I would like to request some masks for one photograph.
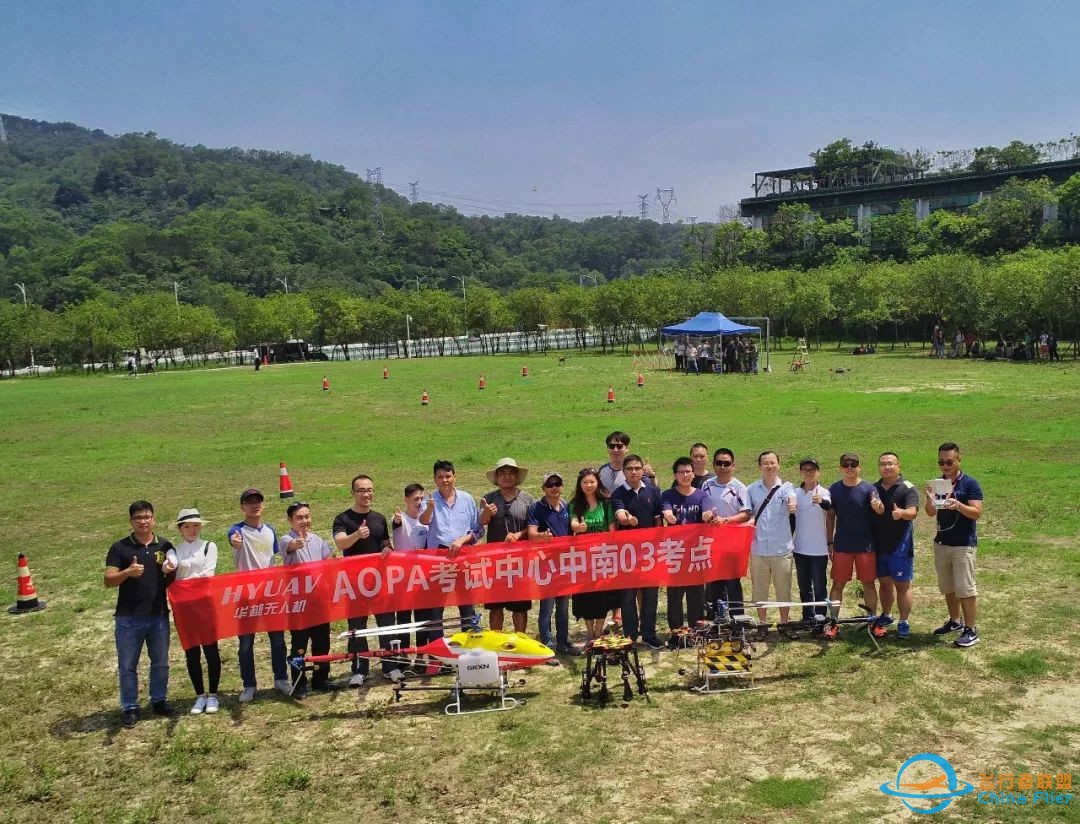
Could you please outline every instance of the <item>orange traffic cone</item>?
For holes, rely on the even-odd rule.
[[[528,377],[528,367],[525,365],[523,365],[521,371],[521,375],[524,379]]]
[[[324,393],[328,393],[330,390],[330,385],[327,376],[324,375],[322,382],[322,389]]]
[[[643,388],[645,384],[643,374],[638,373],[637,378],[637,388]]]
[[[285,462],[280,462],[279,467],[279,499],[285,499],[293,497],[294,493],[293,487]]]
[[[613,388],[613,386],[609,385],[607,393],[607,403],[615,403],[615,394]]]
[[[17,605],[9,608],[9,612],[13,614],[19,614],[43,610],[46,606],[45,602],[38,599],[36,590],[32,582],[25,554],[21,553],[18,556]]]
[[[421,405],[426,407],[429,403],[429,396],[426,390],[423,390],[421,397]]]
[[[384,367],[382,375],[382,377],[384,380],[389,378],[389,371],[387,367]]]
[[[486,381],[484,375],[481,375],[479,381],[479,389],[483,391],[486,387]]]

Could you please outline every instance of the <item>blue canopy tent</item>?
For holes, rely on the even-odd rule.
[[[680,324],[665,327],[661,329],[662,333],[669,336],[690,335],[705,336],[749,334],[760,334],[761,330],[759,326],[746,326],[732,321],[719,312],[701,312]]]
[[[745,325],[734,321],[719,312],[707,312],[703,311],[679,324],[662,327],[660,331],[664,335],[673,337],[686,336],[698,336],[705,337],[718,336],[722,339],[726,335],[733,335],[754,334],[761,335],[762,331],[760,326]],[[763,349],[766,360],[765,371],[770,371],[768,363],[769,348],[768,333]],[[752,320],[765,320],[767,330],[770,323],[767,318],[753,318]]]

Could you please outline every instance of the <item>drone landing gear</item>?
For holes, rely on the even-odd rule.
[[[639,695],[647,696],[648,689],[644,671],[633,643],[623,636],[610,635],[596,639],[588,646],[580,693],[582,699],[587,700],[592,697],[594,681],[599,686],[598,699],[600,704],[606,704],[611,698],[608,682],[607,665],[618,666],[622,687],[622,698],[624,703],[628,703],[633,697],[635,686]]]
[[[400,701],[402,691],[449,691],[451,699],[444,711],[446,715],[457,716],[510,710],[523,706],[527,700],[513,697],[509,693],[511,686],[505,672],[500,672],[498,683],[487,686],[474,686],[464,687],[459,679],[455,677],[453,685],[449,687],[429,686],[411,686],[399,680],[393,687],[394,702]],[[473,708],[465,708],[463,700],[466,696],[466,690],[493,693],[497,698],[497,705]],[[519,679],[512,686],[523,686],[526,679]]]

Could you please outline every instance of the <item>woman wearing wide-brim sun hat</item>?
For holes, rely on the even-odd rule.
[[[526,538],[529,512],[535,502],[533,497],[519,488],[528,475],[528,469],[520,466],[513,458],[505,457],[497,461],[494,467],[486,473],[487,480],[498,487],[482,497],[479,520],[487,529],[487,543],[512,543]],[[525,633],[531,601],[510,601],[484,605],[490,611],[489,625],[492,630],[503,631],[505,610],[511,611],[514,631]]]
[[[196,508],[180,509],[175,522],[183,540],[175,548],[176,580],[214,576],[216,569],[218,552],[215,542],[200,539],[201,529],[207,522]],[[217,694],[221,670],[221,661],[217,642],[200,647],[195,646],[185,651],[187,670],[197,697],[191,711],[193,715],[217,712],[219,705]],[[208,684],[208,690],[204,690],[202,656],[206,657]]]

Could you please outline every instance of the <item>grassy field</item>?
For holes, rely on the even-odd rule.
[[[634,359],[596,356],[456,359],[392,362],[390,380],[381,380],[382,362],[355,362],[120,377],[38,379],[0,382],[1,535],[8,566],[0,581],[0,602],[15,603],[15,553],[26,551],[46,612],[0,618],[0,820],[121,822],[354,820],[366,815],[412,821],[512,822],[825,821],[905,820],[914,816],[878,789],[911,754],[942,753],[968,782],[988,773],[1077,773],[1080,734],[1078,493],[1080,372],[1075,363],[1056,366],[928,360],[914,351],[865,357],[816,352],[811,373],[708,378],[647,371],[645,389],[636,389]],[[327,538],[333,516],[350,505],[348,479],[361,470],[376,479],[376,508],[390,514],[406,482],[429,482],[433,459],[454,459],[461,488],[480,495],[489,488],[483,474],[503,454],[534,470],[527,488],[536,495],[541,470],[596,466],[605,459],[604,435],[621,428],[662,473],[696,440],[735,450],[744,482],[756,478],[753,456],[766,447],[780,452],[783,478],[797,480],[796,457],[816,453],[833,481],[839,452],[859,450],[871,468],[879,451],[896,450],[907,476],[920,485],[936,471],[936,444],[955,439],[964,449],[964,466],[986,490],[986,514],[979,524],[980,646],[961,652],[929,634],[946,614],[934,581],[929,518],[919,516],[913,637],[906,644],[890,637],[879,655],[855,632],[827,648],[811,641],[768,643],[758,658],[760,691],[710,697],[689,695],[671,655],[647,663],[652,699],[599,708],[579,702],[577,662],[527,674],[527,707],[513,712],[452,719],[442,715],[440,699],[413,695],[392,706],[386,684],[294,701],[264,693],[252,706],[237,705],[236,641],[223,641],[223,712],[207,718],[185,715],[194,697],[175,641],[170,693],[184,714],[170,721],[145,720],[132,731],[120,729],[111,616],[116,594],[100,581],[106,549],[127,530],[126,506],[140,496],[155,502],[164,534],[179,507],[199,506],[220,545],[228,524],[239,519],[237,492],[253,484],[267,490],[271,521],[285,523],[274,493],[278,462],[286,460],[299,495],[312,502],[316,529]],[[970,796],[937,817],[946,820],[1080,820],[1080,805],[1011,809],[980,806]],[[271,683],[265,637],[255,648],[261,684]],[[609,382],[618,401],[604,403]],[[319,390],[325,372],[333,391]]]

